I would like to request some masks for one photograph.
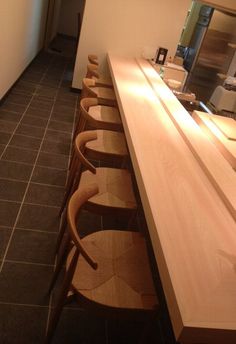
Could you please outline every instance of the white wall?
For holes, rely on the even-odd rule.
[[[77,37],[78,31],[78,19],[77,15],[80,11],[82,17],[84,5],[85,0],[62,0],[58,30],[59,33],[74,37]]]
[[[104,70],[106,52],[110,51],[127,56],[141,56],[144,48],[146,47],[155,51],[158,46],[163,46],[169,49],[169,56],[174,56],[188,10],[192,0],[127,0],[86,0],[78,50],[77,55],[72,86],[76,88],[81,88],[81,81],[86,71],[87,57],[87,53],[95,53],[99,55],[99,60]]]
[[[48,0],[9,0],[5,1],[0,1],[0,100],[17,79],[43,46],[45,24],[48,2]]]
[[[58,30],[59,23],[60,17],[61,8],[62,4],[62,0],[55,0],[54,5],[54,11],[52,20],[52,24],[51,41],[56,37]]]

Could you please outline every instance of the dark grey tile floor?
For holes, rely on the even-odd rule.
[[[78,99],[78,95],[70,91],[73,67],[73,56],[69,51],[74,52],[74,43],[65,40],[66,54],[63,54],[63,39],[59,39],[61,54],[56,54],[43,52],[36,58],[15,85],[0,108],[0,272],[0,344],[32,344],[43,343],[46,329],[53,304],[53,296],[47,296],[47,290],[52,274],[55,260],[54,252],[59,224],[58,212],[65,185],[71,142],[71,137]],[[135,322],[118,323],[97,318],[76,307],[66,306],[63,312],[54,339],[54,343],[108,344],[137,343],[142,326]],[[120,226],[121,222],[109,219],[102,219],[98,216],[89,216],[85,212],[81,218],[81,224],[84,234],[90,228],[103,228]],[[156,327],[147,339],[147,343],[160,343],[160,337]]]

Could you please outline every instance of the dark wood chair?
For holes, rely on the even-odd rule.
[[[76,218],[81,208],[89,199],[94,197],[99,190],[95,183],[86,188],[77,190],[70,199],[67,211],[68,225],[69,232],[73,245],[66,262],[66,271],[59,298],[50,320],[46,337],[46,343],[50,343],[54,333],[64,305],[73,295],[81,307],[90,311],[104,316],[109,319],[112,317],[126,320],[127,318],[143,320],[147,325],[156,317],[159,310],[159,305],[154,287],[147,253],[145,240],[139,232],[116,230],[95,231],[81,239],[79,229],[76,224]]]

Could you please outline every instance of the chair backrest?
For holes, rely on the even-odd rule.
[[[98,56],[94,54],[89,54],[88,57],[88,61],[92,64],[99,65],[98,58]]]
[[[79,234],[79,230],[77,227],[76,222],[77,216],[80,210],[83,205],[87,200],[93,196],[98,193],[98,187],[96,184],[92,184],[87,187],[88,188],[80,189],[76,190],[74,194],[70,198],[67,210],[68,230],[72,240],[76,248],[79,252],[93,269],[97,269],[97,263],[93,260],[92,256],[88,253],[81,240]]]
[[[88,122],[93,128],[97,129],[101,129],[99,126],[99,122],[92,118],[94,117],[90,116],[88,112],[90,107],[99,105],[100,103],[98,100],[98,98],[82,98],[80,102],[80,131],[82,131],[84,130],[86,126],[86,122]]]
[[[83,78],[82,83],[82,88],[81,99],[86,97],[91,98],[91,97],[96,99],[97,95],[92,89],[94,87],[96,87],[96,81],[92,79],[88,78]]]
[[[88,141],[96,140],[97,138],[97,131],[95,130],[91,130],[89,131],[84,131],[78,134],[76,137],[74,144],[75,152],[76,156],[85,169],[89,170],[90,171],[94,174],[96,174],[96,169],[94,165],[87,160],[83,153],[84,149],[85,146]]]
[[[89,63],[87,66],[87,69],[86,78],[97,78],[98,80],[99,76],[98,69],[98,65]]]

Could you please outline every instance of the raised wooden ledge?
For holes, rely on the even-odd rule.
[[[236,256],[236,224],[232,214],[226,206],[206,172],[193,153],[193,151],[169,114],[168,106],[157,95],[159,91],[153,89],[133,58],[122,58],[109,54],[108,61],[129,148],[135,172],[156,259],[176,339],[183,343],[236,344],[236,276],[235,272]],[[176,100],[169,90],[163,93],[171,104],[175,104]],[[205,135],[191,118],[191,124],[201,137]],[[234,180],[230,179],[225,187],[233,186]],[[182,107],[177,110],[180,116],[183,111]],[[220,159],[224,159],[214,148]],[[210,144],[205,137],[206,147]]]
[[[234,137],[234,133],[232,129],[224,131],[228,135],[223,134],[223,132],[219,130],[218,126],[215,125],[215,117],[221,117],[216,115],[210,115],[206,113],[198,111],[193,111],[193,117],[206,134],[215,144],[219,150],[235,171],[236,171],[236,141],[226,137]],[[224,118],[224,126],[226,127],[227,120],[231,120],[236,123],[233,119],[229,118]],[[231,124],[231,121],[229,121],[229,128]],[[235,133],[236,135],[236,130]]]
[[[137,62],[142,70],[151,86],[163,105],[181,135],[204,170],[209,179],[213,184],[222,199],[230,211],[236,221],[236,176],[230,165],[222,157],[218,150],[209,141],[195,122],[174,95],[147,61],[143,59],[138,59]]]

